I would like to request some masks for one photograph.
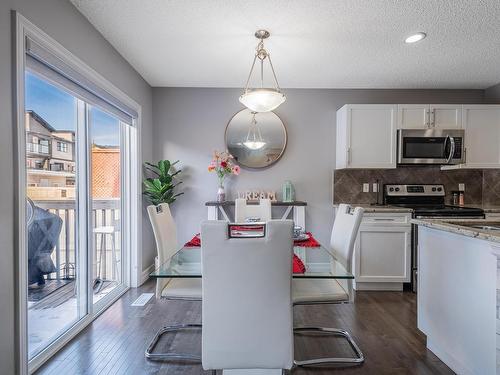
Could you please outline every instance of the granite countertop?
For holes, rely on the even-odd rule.
[[[374,213],[378,212],[382,213],[387,212],[385,213],[398,212],[410,212],[414,211],[410,208],[388,205],[374,205],[363,203],[364,204],[354,203],[346,203],[352,206],[360,207],[364,208],[366,213]],[[500,205],[466,205],[463,207],[479,208],[483,209],[485,213],[500,213]],[[333,207],[338,207],[339,203],[335,203]]]
[[[489,220],[479,219],[471,221],[470,219],[439,220],[425,219],[412,219],[411,223],[418,225],[462,235],[474,238],[500,243],[500,231],[495,231],[469,227],[466,224],[493,226],[500,227],[500,222],[498,219],[494,220]]]
[[[365,213],[411,213],[413,210],[410,208],[401,207],[388,205],[374,205],[366,204],[346,203],[354,207],[362,207],[365,211]],[[338,202],[337,204],[334,204],[334,208],[339,206]]]
[[[479,208],[483,209],[485,213],[500,213],[500,205],[465,205],[465,207]]]

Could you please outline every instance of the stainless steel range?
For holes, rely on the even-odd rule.
[[[448,219],[452,218],[469,219],[484,219],[485,215],[483,210],[479,208],[463,207],[459,206],[445,205],[445,198],[446,195],[444,185],[440,184],[403,184],[388,184],[384,186],[384,203],[388,205],[398,206],[413,209],[412,217],[417,218]],[[417,276],[418,272],[417,263],[418,232],[416,226],[412,224],[412,291],[417,292]]]

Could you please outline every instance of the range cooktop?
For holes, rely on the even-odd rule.
[[[413,209],[415,216],[440,217],[484,217],[484,211],[479,208],[457,206],[447,205],[438,205],[416,204],[393,204],[391,205],[402,207],[409,208]]]
[[[440,217],[479,218],[484,217],[484,211],[480,208],[446,205],[445,200],[446,195],[444,185],[440,184],[414,184],[410,185],[402,184],[389,184],[384,186],[384,201],[386,204],[413,209],[415,217]]]

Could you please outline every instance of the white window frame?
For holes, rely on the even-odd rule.
[[[122,224],[126,234],[126,240],[131,245],[125,260],[128,266],[123,274],[124,292],[129,286],[136,287],[142,283],[142,257],[139,250],[142,239],[142,218],[140,214],[142,206],[140,174],[142,162],[141,155],[141,129],[142,109],[140,105],[74,55],[51,37],[16,11],[12,11],[13,35],[13,42],[15,49],[13,56],[13,65],[15,69],[16,79],[14,90],[15,121],[14,126],[17,142],[17,151],[14,155],[16,168],[16,180],[15,199],[17,210],[15,214],[15,248],[18,249],[16,259],[16,369],[18,374],[23,375],[31,374],[90,323],[122,294],[117,294],[113,300],[105,306],[93,306],[90,295],[88,307],[91,312],[77,323],[72,330],[64,334],[28,363],[27,314],[27,261],[26,242],[27,234],[25,228],[26,216],[26,169],[25,158],[26,152],[25,123],[25,75],[26,37],[33,39],[89,80],[137,112],[137,118],[124,134],[130,154],[126,156],[129,161],[137,161],[129,166],[124,186],[130,186],[127,197],[123,197],[122,201],[129,202],[125,215],[126,221]],[[79,245],[87,247],[87,241],[92,234],[88,233],[87,238],[79,238]],[[89,218],[88,212],[89,207],[83,216]],[[87,192],[86,188],[81,190]]]

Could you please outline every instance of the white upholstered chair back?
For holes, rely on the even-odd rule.
[[[340,204],[338,207],[333,226],[331,237],[330,246],[338,261],[341,262],[348,272],[351,272],[352,268],[352,259],[354,250],[354,246],[364,212],[363,208],[359,207],[352,209],[352,207],[346,204]]]
[[[247,218],[252,217],[258,217],[263,222],[271,220],[271,203],[270,199],[260,199],[258,204],[247,204],[247,199],[239,198],[235,200],[235,222],[240,223],[244,223]]]
[[[176,226],[168,204],[167,203],[163,203],[157,206],[151,205],[147,207],[148,214],[151,222],[156,242],[157,252],[157,258],[155,261],[155,267],[164,264],[175,252],[179,250],[177,240],[177,235]],[[161,297],[161,292],[165,286],[169,281],[169,279],[157,278],[156,293],[157,298]]]
[[[290,369],[293,364],[293,326],[291,286],[293,243],[292,239],[293,225],[292,220],[271,220],[265,224],[265,236],[260,238],[229,238],[227,222],[209,221],[202,223],[201,233],[202,247],[202,325],[202,364],[204,369]]]

